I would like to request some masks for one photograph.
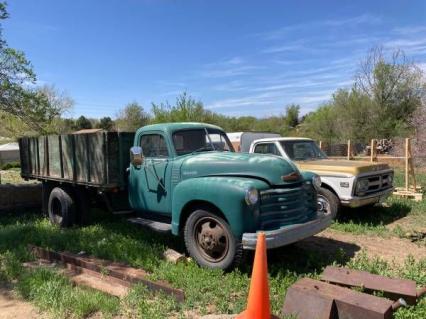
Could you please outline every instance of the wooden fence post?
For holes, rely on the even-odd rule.
[[[409,189],[409,147],[410,139],[408,138],[406,138],[405,143],[405,190],[408,191]]]
[[[373,162],[377,161],[377,156],[376,151],[377,141],[374,139],[371,140],[370,155],[370,161]]]
[[[351,140],[349,139],[347,143],[347,160],[351,160],[352,158],[352,149]]]
[[[410,187],[409,183],[409,179],[411,175],[413,186],[412,184],[414,193],[415,192],[417,191],[417,187],[415,174],[414,169],[412,154],[411,145],[411,140],[410,138],[406,138],[405,153],[405,190],[408,191]]]

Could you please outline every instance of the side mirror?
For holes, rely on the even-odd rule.
[[[140,166],[144,163],[144,159],[142,147],[138,146],[133,146],[135,147],[131,147],[130,152],[130,158],[131,164],[133,164],[135,166]]]

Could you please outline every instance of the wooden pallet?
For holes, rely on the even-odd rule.
[[[415,188],[411,188],[407,190],[406,189],[402,187],[398,188],[395,188],[395,190],[393,193],[393,195],[407,198],[412,199],[413,199],[416,201],[422,201],[423,197],[422,188],[418,186],[414,189]]]

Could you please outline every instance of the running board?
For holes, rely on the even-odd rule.
[[[159,233],[167,233],[171,232],[171,224],[152,220],[139,217],[135,218],[129,218],[128,221],[132,223],[141,225]]]

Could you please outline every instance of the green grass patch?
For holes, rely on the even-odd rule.
[[[82,318],[97,313],[106,318],[117,316],[133,318],[186,318],[194,315],[213,313],[239,313],[244,309],[249,286],[253,254],[249,255],[246,262],[241,268],[228,273],[200,268],[194,263],[173,265],[162,260],[161,256],[164,250],[169,247],[183,252],[183,243],[175,237],[159,235],[130,224],[115,216],[109,217],[90,226],[63,230],[53,226],[45,219],[36,215],[26,214],[19,216],[3,216],[0,220],[0,280],[15,283],[15,290],[24,298],[55,317],[69,317]],[[25,270],[20,262],[31,260],[27,247],[29,243],[56,250],[67,250],[73,252],[83,251],[101,258],[125,262],[135,267],[141,267],[149,271],[152,279],[168,280],[174,287],[184,289],[187,298],[183,304],[177,303],[171,296],[150,293],[143,285],[134,286],[128,296],[121,300],[90,289],[72,286],[67,278],[51,269]],[[370,260],[364,254],[352,259],[339,250],[328,255],[314,250],[306,250],[294,246],[268,251],[272,310],[279,315],[288,287],[298,279],[305,276],[316,278],[328,264],[346,265],[352,268],[367,270],[376,273],[414,279],[420,284],[426,285],[426,261],[417,262],[411,259],[403,267],[378,260]],[[423,300],[418,306],[398,311],[397,318],[414,318],[424,313],[426,306]]]

